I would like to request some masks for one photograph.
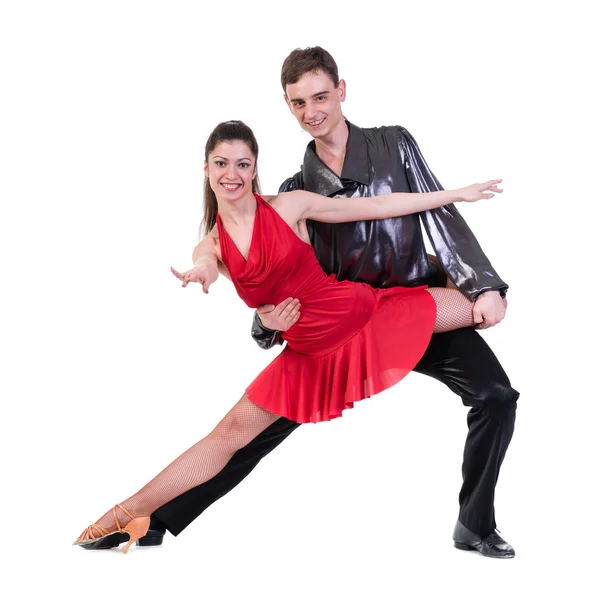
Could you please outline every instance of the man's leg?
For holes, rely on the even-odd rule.
[[[266,455],[277,446],[299,426],[299,424],[282,417],[261,433],[247,445],[236,452],[224,468],[216,475],[206,482],[188,491],[165,504],[154,512],[153,516],[159,519],[173,535],[178,535],[210,505],[230,491],[247,476]]]
[[[433,377],[446,384],[452,391],[461,396],[463,403],[471,408],[467,417],[468,431],[464,452],[463,472],[463,483],[459,496],[459,522],[470,531],[484,538],[495,530],[494,495],[500,468],[513,433],[517,400],[520,394],[512,388],[507,376],[490,348],[475,330],[466,328],[434,335],[426,352],[414,370]]]
[[[76,544],[91,549],[98,549],[112,547],[108,544],[126,533],[136,535],[142,531],[147,534],[152,526],[152,516],[154,512],[172,500],[210,480],[223,470],[236,452],[248,445],[270,426],[277,422],[280,416],[255,404],[244,394],[241,398],[209,434],[189,448],[174,460],[137,492],[106,513],[78,537]],[[124,551],[138,538],[133,536]],[[131,525],[134,529],[126,529]]]

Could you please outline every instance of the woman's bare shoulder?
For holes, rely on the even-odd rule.
[[[302,190],[292,190],[294,191],[284,192],[271,196],[265,196],[264,199],[275,207],[278,206],[288,206],[291,204],[297,204],[304,200],[311,195],[310,192],[306,192]]]
[[[217,242],[217,244],[219,239],[218,228],[216,224],[215,225],[211,230],[205,237],[205,239],[209,238],[211,242]]]

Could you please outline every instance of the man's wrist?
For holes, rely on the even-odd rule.
[[[278,330],[274,330],[269,328],[265,326],[260,317],[258,312],[256,312],[255,316],[257,323],[261,328],[270,333],[277,333],[280,331]]]
[[[501,289],[486,289],[479,292],[476,297],[475,300],[477,300],[482,296],[486,294],[492,293],[496,293],[500,295],[501,298],[506,298],[507,288],[503,288]]]

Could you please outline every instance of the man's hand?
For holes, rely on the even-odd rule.
[[[300,319],[300,302],[298,299],[288,298],[277,305],[265,305],[258,307],[257,312],[263,326],[271,330],[278,331],[286,331]]]
[[[473,314],[474,322],[477,324],[476,329],[486,329],[495,325],[501,322],[505,316],[507,304],[506,298],[502,298],[498,291],[488,291],[479,295],[473,307]]]

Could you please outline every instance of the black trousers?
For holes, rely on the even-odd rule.
[[[471,407],[467,419],[468,429],[462,469],[463,483],[459,496],[459,521],[475,534],[486,535],[495,529],[494,498],[499,471],[513,434],[518,394],[511,386],[508,378],[492,351],[476,330],[468,328],[434,335],[424,355],[414,370],[443,382],[456,394],[460,396],[464,405]],[[210,480],[190,490],[166,504],[154,513],[173,535],[177,535],[214,502],[231,490],[247,476],[261,460],[297,428],[299,424],[282,417],[235,454],[223,470]]]

